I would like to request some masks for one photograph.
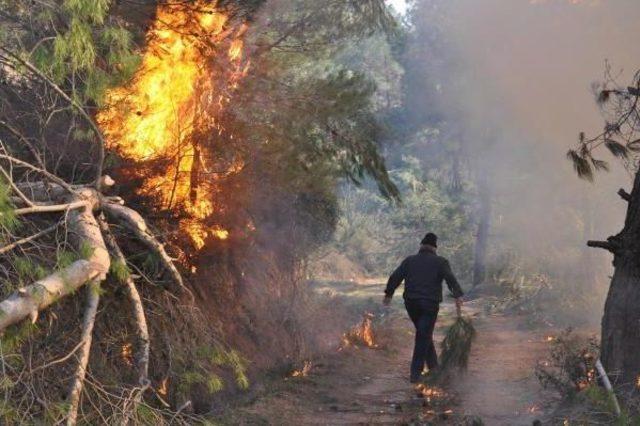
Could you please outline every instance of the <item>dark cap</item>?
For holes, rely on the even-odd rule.
[[[429,246],[437,247],[437,243],[438,237],[433,233],[427,233],[420,243],[423,245],[431,245]]]

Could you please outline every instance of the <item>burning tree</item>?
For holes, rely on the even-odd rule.
[[[247,23],[261,1],[187,2],[131,5],[126,2],[62,0],[51,3],[0,0],[0,212],[2,291],[0,331],[6,331],[0,349],[8,402],[14,399],[27,408],[16,414],[11,406],[0,406],[4,419],[13,413],[25,422],[36,416],[56,421],[138,421],[145,412],[155,423],[162,414],[188,423],[190,400],[170,400],[173,352],[203,340],[217,344],[198,302],[210,308],[202,293],[210,290],[194,287],[196,264],[183,253],[207,254],[207,243],[234,238],[233,229],[256,233],[255,217],[269,217],[272,226],[296,216],[294,227],[301,222],[331,224],[332,183],[345,176],[356,182],[371,174],[387,196],[397,196],[374,142],[379,128],[367,100],[375,90],[362,73],[353,73],[343,67],[309,81],[299,78],[274,83],[278,72],[302,65],[275,61],[272,52],[299,48],[307,62],[331,56],[329,48],[308,55],[306,44],[332,46],[342,37],[354,37],[379,27],[386,18],[384,1],[300,2],[302,13],[296,16],[271,16],[271,28],[248,35]],[[88,371],[93,347],[102,345],[124,365],[135,365],[135,379],[127,387],[103,371],[111,385],[109,389]],[[247,381],[240,356],[222,346],[194,348],[207,365],[230,365],[241,388]],[[184,372],[182,380],[216,392],[221,379],[189,359],[198,369]],[[77,324],[74,294],[87,286],[79,340],[70,337]],[[221,255],[236,283],[243,279],[245,271]],[[232,230],[220,222],[221,210],[232,210],[237,219]],[[154,344],[163,347],[155,357],[166,372],[153,377]],[[100,401],[98,410],[80,396],[89,392]],[[159,263],[162,274],[148,272],[140,264]],[[138,281],[167,283],[166,289],[140,286]],[[27,319],[39,329],[37,340],[23,325]],[[104,292],[125,293],[127,306]],[[121,336],[132,325],[136,345]],[[295,271],[295,254],[280,263]],[[18,352],[28,340],[29,363]],[[123,198],[113,195],[116,188],[127,194],[127,207]],[[95,319],[107,311],[107,326]],[[145,401],[144,394],[154,395],[155,405]],[[153,214],[155,233],[146,222]],[[291,180],[291,168],[302,183]],[[146,319],[151,309],[155,321]],[[319,169],[320,177],[308,172]]]
[[[148,386],[149,332],[140,294],[127,268],[125,258],[111,227],[114,223],[126,229],[156,255],[170,276],[176,292],[190,294],[171,258],[139,213],[125,205],[122,198],[108,195],[107,190],[115,181],[102,173],[105,154],[105,134],[93,117],[93,111],[102,104],[104,91],[131,78],[137,63],[136,55],[132,52],[131,37],[119,19],[108,16],[109,2],[66,1],[60,6],[3,5],[7,18],[2,28],[14,32],[5,35],[0,46],[0,68],[4,80],[2,125],[8,138],[3,141],[0,152],[2,184],[3,255],[18,250],[64,228],[69,237],[68,249],[77,253],[65,264],[56,264],[50,274],[39,268],[31,283],[23,282],[0,303],[0,331],[29,318],[34,325],[41,311],[85,285],[89,285],[80,341],[73,351],[78,361],[68,395],[67,424],[75,424],[88,365],[94,325],[101,292],[100,286],[109,272],[119,274],[126,287],[133,309],[138,338],[137,357],[139,385],[132,398],[134,410]],[[51,217],[52,213],[59,216],[54,223],[39,231],[26,232],[18,227],[20,217],[41,215]],[[69,154],[74,139],[92,143],[88,156]],[[80,159],[91,162],[80,171],[67,169]],[[68,132],[63,146],[57,146],[49,140],[59,138],[59,132]],[[44,22],[38,32],[30,25]],[[35,218],[30,223],[37,228],[42,222]],[[38,126],[38,131],[29,131],[28,126]]]
[[[588,138],[581,132],[579,147],[567,153],[579,177],[593,181],[594,171],[608,170],[609,166],[605,161],[594,157],[594,152],[601,147],[608,149],[614,156],[623,162],[624,166],[635,174],[632,189],[630,193],[621,188],[618,194],[628,205],[624,227],[620,233],[610,237],[605,241],[589,241],[588,246],[609,250],[614,256],[613,263],[615,270],[607,297],[602,322],[601,349],[601,359],[607,371],[616,376],[620,384],[635,384],[640,373],[640,332],[637,326],[640,320],[640,264],[638,257],[640,246],[640,172],[637,165],[637,154],[640,150],[640,72],[636,72],[630,87],[618,86],[611,77],[599,91],[597,100],[602,107],[607,119],[603,132],[592,138]]]

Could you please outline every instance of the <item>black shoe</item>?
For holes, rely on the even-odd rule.
[[[411,376],[410,381],[410,383],[415,384],[421,383],[422,379],[421,376]]]

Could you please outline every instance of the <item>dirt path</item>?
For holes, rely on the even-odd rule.
[[[549,344],[544,333],[528,329],[522,317],[489,316],[477,319],[476,324],[478,336],[473,348],[467,375],[453,387],[460,401],[460,408],[463,412],[480,417],[486,425],[531,425],[534,420],[544,418],[544,407],[549,402],[544,400],[541,389],[533,373],[536,363],[548,354]]]
[[[236,412],[236,424],[314,424],[333,425],[358,424],[472,424],[472,418],[479,418],[487,425],[531,425],[534,419],[545,419],[543,393],[533,374],[536,363],[548,354],[549,346],[544,332],[529,328],[522,317],[486,316],[480,313],[482,309],[478,303],[466,309],[473,314],[478,336],[472,351],[469,372],[446,388],[446,395],[427,398],[408,383],[408,363],[412,352],[413,327],[398,301],[382,325],[378,324],[379,337],[382,347],[377,349],[350,347],[315,362],[306,377],[289,377],[265,392],[250,405]],[[438,341],[452,319],[452,305],[445,305],[442,310],[437,331]]]

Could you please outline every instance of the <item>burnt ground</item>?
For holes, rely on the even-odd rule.
[[[444,385],[445,390],[436,389],[436,395],[426,396],[408,383],[408,364],[412,350],[413,328],[402,307],[401,298],[396,299],[390,311],[373,319],[378,348],[350,345],[341,349],[336,341],[336,352],[311,361],[311,367],[305,376],[281,375],[268,380],[241,405],[232,407],[219,421],[225,424],[263,424],[286,425],[308,424],[329,425],[364,424],[473,424],[473,419],[481,419],[485,425],[531,425],[537,418],[544,423],[553,406],[533,375],[536,363],[548,354],[547,330],[532,329],[522,317],[484,314],[481,300],[466,305],[465,312],[473,317],[478,334],[473,346],[469,369],[466,374]],[[354,300],[354,309],[361,305],[357,302],[378,300],[382,285],[371,283],[341,283],[319,286],[319,291],[329,291]],[[442,308],[436,333],[439,341],[452,320],[453,305],[445,303]]]

